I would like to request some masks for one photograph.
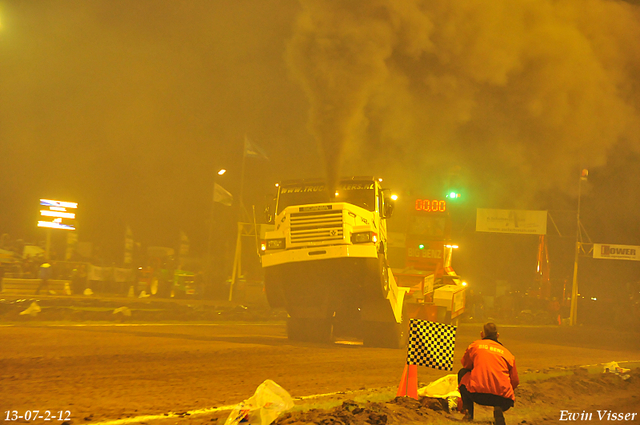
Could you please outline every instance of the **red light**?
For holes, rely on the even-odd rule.
[[[415,203],[415,207],[416,211],[433,212],[446,212],[446,201],[442,200],[417,199]]]

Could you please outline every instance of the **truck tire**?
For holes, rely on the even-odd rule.
[[[369,281],[369,294],[375,298],[379,298],[386,299],[390,289],[389,274],[389,269],[385,258],[383,255],[379,255],[377,259],[368,259]]]
[[[386,258],[383,256],[379,256],[380,281],[382,289],[383,296],[386,298],[390,289],[389,274],[389,268],[387,264]]]
[[[287,333],[289,341],[306,342],[329,343],[332,339],[332,324],[331,319],[303,319],[290,317],[287,321]]]
[[[265,270],[264,287],[265,293],[268,303],[271,308],[286,308],[286,298],[285,298],[282,286],[282,280],[280,274],[275,271],[267,269]]]

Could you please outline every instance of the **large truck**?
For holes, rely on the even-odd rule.
[[[334,336],[359,337],[369,346],[400,347],[407,336],[402,321],[403,302],[406,289],[398,287],[388,262],[388,249],[387,220],[393,212],[393,203],[385,194],[380,180],[372,177],[351,177],[339,181],[334,193],[330,193],[323,180],[301,180],[284,182],[278,185],[273,214],[268,210],[269,221],[276,227],[266,234],[261,250],[261,259],[265,274],[265,293],[272,308],[285,308],[288,314],[287,331],[290,340],[305,341],[330,341]]]

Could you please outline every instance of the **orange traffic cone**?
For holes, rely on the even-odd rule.
[[[407,396],[418,400],[417,385],[418,387],[417,372],[417,365],[410,365],[406,364],[403,372],[400,384],[398,390],[397,397],[403,396]]]

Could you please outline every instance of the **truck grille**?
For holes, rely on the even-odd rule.
[[[342,209],[338,210],[313,211],[290,213],[290,240],[291,244],[315,243],[329,241],[339,241],[343,239],[343,230]]]

